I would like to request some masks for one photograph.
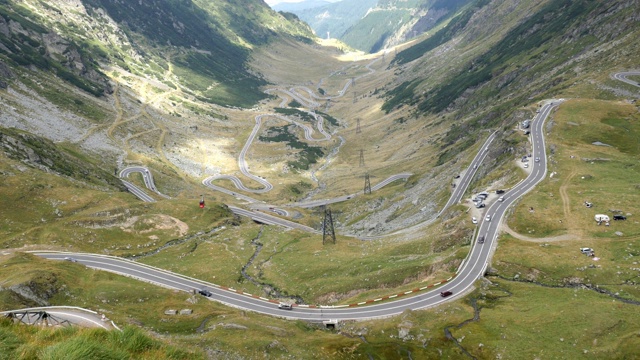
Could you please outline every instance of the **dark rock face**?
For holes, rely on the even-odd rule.
[[[13,78],[13,74],[10,70],[8,66],[1,61],[0,62],[0,89],[7,89],[9,80]]]

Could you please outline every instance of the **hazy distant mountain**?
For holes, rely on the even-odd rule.
[[[374,53],[380,49],[404,42],[432,28],[443,20],[453,15],[472,0],[344,0],[340,2],[301,9],[291,8],[287,11],[294,13],[302,20],[308,23],[318,36],[326,37],[328,32],[332,38],[337,38],[355,48]]]
[[[303,10],[290,10],[294,13],[302,20],[309,24],[319,37],[326,37],[329,31],[331,38],[341,38],[345,32],[366,15],[369,10],[376,6],[379,0],[343,0],[343,1]]]
[[[331,4],[331,2],[324,0],[307,0],[302,2],[294,3],[281,3],[274,6],[272,8],[277,11],[291,12],[296,13],[297,11],[301,11],[326,5]]]

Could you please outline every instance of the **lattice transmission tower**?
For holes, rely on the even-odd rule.
[[[329,242],[336,243],[336,239],[333,221],[332,218],[332,214],[330,209],[325,207],[324,212],[324,217],[322,229],[323,229],[323,245]]]
[[[370,177],[369,173],[366,173],[365,176],[364,195],[372,193],[370,181]]]

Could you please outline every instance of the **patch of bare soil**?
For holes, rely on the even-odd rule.
[[[167,231],[174,231],[176,237],[180,237],[185,236],[189,230],[189,226],[185,223],[173,217],[162,214],[156,214],[152,215],[148,215],[143,217],[133,216],[118,226],[125,232],[135,232],[143,234],[153,232],[158,230]],[[136,225],[141,225],[138,223],[142,223],[144,230],[137,230]]]

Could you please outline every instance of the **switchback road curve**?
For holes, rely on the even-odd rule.
[[[143,201],[148,202],[155,202],[155,199],[148,195],[143,190],[131,183],[123,179],[130,177],[128,176],[132,173],[140,173],[142,176],[146,187],[160,196],[170,200],[170,197],[159,192],[156,187],[151,173],[148,168],[140,166],[132,166],[126,168],[121,171],[119,175],[122,182],[127,188],[130,192]]]
[[[640,87],[640,83],[632,80],[628,79],[628,76],[640,76],[640,71],[629,71],[625,72],[621,72],[613,74],[614,79],[618,80],[637,87]]]

